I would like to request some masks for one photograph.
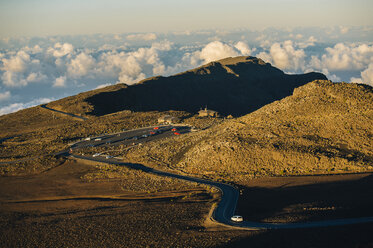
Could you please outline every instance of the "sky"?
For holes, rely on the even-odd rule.
[[[79,34],[110,33],[143,32],[163,32],[189,30],[221,28],[225,29],[242,28],[261,29],[267,27],[324,26],[341,25],[358,26],[372,24],[372,19],[373,1],[369,0],[190,0],[186,1],[168,0],[46,0],[0,0],[0,22],[1,24],[0,37],[19,36],[70,35]]]
[[[30,0],[0,0],[0,115],[14,112],[18,110],[55,100],[85,91],[120,83],[131,85],[145,78],[157,75],[167,76],[193,68],[209,62],[231,56],[256,56],[290,74],[316,71],[324,73],[330,80],[363,83],[373,86],[373,19],[370,14],[373,9],[373,1],[369,0],[323,0],[259,0],[198,0],[181,1],[171,0],[104,0],[66,0],[62,1]]]

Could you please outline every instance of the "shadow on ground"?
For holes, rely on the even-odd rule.
[[[244,216],[246,220],[251,221],[286,222],[301,222],[317,220],[322,220],[373,216],[373,175],[369,174],[363,174],[361,175],[348,175],[332,176],[273,178],[273,186],[267,186],[263,184],[257,183],[257,186],[243,188],[243,195],[240,196],[236,212]],[[340,181],[335,181],[319,182],[326,179],[330,180],[334,179]]]

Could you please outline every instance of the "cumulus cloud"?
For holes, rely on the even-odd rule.
[[[236,43],[234,47],[243,55],[247,55],[246,56],[251,54],[251,50],[249,46],[245,43],[241,41],[240,41]]]
[[[60,43],[56,43],[53,48],[51,46],[48,50],[48,53],[51,54],[55,57],[61,57],[71,53],[74,51],[74,48],[72,44],[66,43],[62,44]]]
[[[168,41],[153,43],[151,47],[147,48],[140,48],[132,52],[110,52],[104,53],[100,56],[99,61],[96,65],[96,74],[102,76],[108,76],[110,75],[117,78],[117,83],[121,83],[132,84],[144,79],[149,76],[167,73],[171,68],[167,67],[161,59],[162,54],[166,53],[172,49],[172,43]]]
[[[292,41],[288,40],[281,43],[277,42],[271,45],[269,52],[262,52],[258,54],[258,58],[259,57],[268,62],[273,63],[277,67],[281,69],[286,70],[296,71],[305,69],[305,61],[306,55],[303,49],[296,49]]]
[[[145,78],[157,75],[169,75],[187,70],[209,62],[227,57],[243,55],[250,55],[257,56],[283,70],[293,73],[301,73],[311,71],[320,71],[333,81],[339,81],[353,79],[363,83],[372,84],[373,43],[340,43],[327,47],[324,37],[315,32],[292,31],[292,41],[288,41],[290,32],[276,32],[269,30],[252,33],[233,34],[226,42],[215,40],[208,42],[208,38],[217,34],[209,32],[204,33],[188,32],[177,35],[173,34],[161,36],[172,40],[176,43],[165,40],[138,47],[139,42],[134,46],[129,43],[122,43],[126,35],[99,35],[79,37],[62,37],[47,38],[36,45],[35,41],[27,40],[14,42],[12,38],[5,49],[4,43],[0,43],[3,48],[0,53],[0,85],[2,105],[14,103],[14,109],[21,104],[20,99],[28,103],[34,98],[51,97],[57,98],[95,88],[117,83],[133,84]],[[135,34],[127,35],[128,40],[138,41],[159,39],[156,34]],[[348,32],[342,37],[349,37],[350,33],[356,33],[355,27],[353,32]],[[338,29],[333,29],[334,34],[341,34]],[[316,36],[321,42],[316,46]],[[81,50],[82,43],[86,48]],[[14,43],[21,44],[15,47]],[[178,35],[189,35],[184,37]]]
[[[211,42],[204,47],[201,51],[196,53],[196,57],[197,56],[201,59],[206,63],[217,60],[225,58],[239,55],[239,53],[231,46],[227,44],[223,43],[219,41],[213,41],[215,42]]]
[[[61,77],[56,78],[54,83],[53,86],[54,87],[66,87],[66,76],[59,76]]]
[[[27,63],[30,62],[30,55],[24,51],[20,51],[15,55],[8,59],[2,59],[2,61],[3,65],[2,70],[6,71],[17,72],[21,72],[25,71]]]
[[[329,47],[325,49],[326,53],[321,56],[321,59],[317,56],[313,56],[311,62],[311,66],[318,69],[326,68],[331,71],[354,70],[362,70],[367,65],[373,61],[373,45],[363,44],[350,44],[338,43],[333,47]]]
[[[23,50],[31,54],[34,54],[43,52],[43,49],[38,45],[34,45],[36,46],[30,47],[27,46],[23,48]]]
[[[67,67],[67,72],[70,77],[74,78],[78,78],[87,75],[91,69],[93,69],[95,65],[95,59],[90,55],[83,52],[70,61],[70,62]]]
[[[362,83],[369,85],[373,87],[373,63],[372,63],[370,64],[369,64],[368,68],[361,72],[361,78],[357,78],[353,77],[350,79],[351,82]]]
[[[46,75],[37,71],[40,66],[40,61],[37,59],[31,59],[30,55],[26,52],[24,50],[20,50],[14,55],[7,58],[1,58],[2,66],[0,69],[2,71],[4,71],[1,77],[4,85],[8,87],[20,87],[25,86],[32,82],[39,82],[46,79]]]
[[[311,46],[315,46],[315,44],[317,41],[317,40],[314,36],[310,36],[306,41],[302,42],[297,42],[297,45],[298,47],[303,49]]]
[[[3,93],[0,92],[0,102],[3,101],[10,99],[11,95],[10,91],[7,91]]]
[[[126,36],[126,39],[129,40],[142,40],[149,41],[157,39],[157,35],[153,33],[148,33],[144,34],[133,34]]]

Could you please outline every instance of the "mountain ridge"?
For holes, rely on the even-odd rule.
[[[124,110],[129,110],[137,112],[174,110],[195,113],[202,107],[206,106],[224,115],[242,116],[255,110],[269,103],[292,94],[293,89],[316,79],[327,79],[323,74],[314,72],[297,75],[289,75],[258,58],[246,56],[231,57],[209,63],[196,68],[167,77],[158,76],[145,79],[133,85],[110,86],[96,91],[92,91],[68,98],[70,102],[63,99],[53,102],[47,105],[68,112],[73,112],[74,114],[100,116]],[[81,110],[75,109],[82,104]],[[75,105],[73,110],[69,105]]]

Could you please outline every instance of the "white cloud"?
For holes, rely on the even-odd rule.
[[[71,37],[56,37],[52,39],[48,38],[37,44],[29,39],[22,41],[11,39],[7,46],[0,42],[0,46],[4,47],[0,54],[0,85],[2,94],[10,91],[12,95],[0,104],[0,108],[6,103],[19,103],[20,99],[25,102],[44,96],[59,97],[98,87],[109,84],[121,83],[132,84],[151,76],[158,75],[170,75],[194,68],[208,62],[232,56],[245,55],[257,56],[279,68],[292,73],[299,73],[318,70],[323,73],[330,79],[334,81],[347,81],[352,78],[371,85],[373,57],[373,43],[341,43],[325,48],[330,40],[326,40],[325,29],[324,36],[317,32],[292,31],[292,41],[286,41],[289,37],[289,32],[282,32],[271,30],[264,30],[251,34],[246,32],[233,34],[226,38],[226,42],[215,40],[209,43],[208,38],[214,36],[217,32],[192,32],[178,33],[189,37],[162,34],[162,38],[172,39],[175,43],[165,40],[138,48],[139,41],[125,44],[119,40],[123,40],[127,35],[102,35]],[[160,39],[156,35],[146,34],[128,36],[134,40]],[[356,33],[356,27],[353,32],[349,32],[339,37],[347,37],[351,40],[351,35]],[[340,30],[338,26],[332,33],[340,35]],[[317,39],[321,42],[315,46]],[[62,92],[58,87],[64,87]],[[12,87],[19,87],[13,91]],[[81,49],[73,47],[86,47]]]
[[[66,76],[59,76],[61,77],[56,78],[54,83],[53,86],[54,87],[66,87]]]
[[[1,69],[5,71],[18,72],[24,72],[26,69],[27,63],[30,62],[30,55],[24,51],[20,50],[15,56],[13,56],[8,59],[3,58],[2,60],[3,66]]]
[[[40,98],[26,103],[13,103],[7,106],[0,108],[0,115],[3,115],[11,113],[18,111],[22,109],[28,108],[42,104],[48,103],[49,102],[53,100],[54,99],[44,98]]]
[[[54,48],[48,48],[48,53],[51,54],[55,57],[61,57],[71,53],[74,51],[74,48],[72,44],[68,43],[60,44],[62,43],[56,43],[54,46]]]
[[[251,54],[251,50],[249,46],[245,43],[241,41],[240,41],[236,43],[234,47],[243,55],[249,55]]]
[[[297,45],[298,47],[303,49],[311,46],[315,46],[315,44],[317,41],[317,40],[314,36],[310,36],[306,41],[302,42],[297,42]]]
[[[333,47],[329,47],[325,49],[326,53],[321,56],[321,59],[317,56],[313,56],[310,65],[315,68],[318,69],[326,68],[330,71],[357,70],[361,70],[365,68],[365,66],[372,62],[373,62],[373,45],[361,44],[354,44],[354,43],[347,45],[343,43],[338,43]]]
[[[3,66],[1,68],[2,71],[4,71],[3,75],[1,77],[2,80],[4,85],[10,87],[19,87],[24,86],[28,84],[28,81],[24,78],[23,74],[27,69],[30,62],[30,55],[24,51],[20,50],[22,51],[17,52],[16,55],[12,56],[8,59],[6,58],[2,58],[2,62]]]
[[[44,80],[47,79],[47,76],[39,72],[32,72],[27,76],[26,81],[29,82],[39,82]]]
[[[149,41],[157,39],[157,35],[153,33],[148,33],[144,34],[132,34],[127,36],[126,39],[129,40],[142,40]]]
[[[362,81],[366,84],[373,86],[373,63],[371,63],[366,70],[362,71],[361,73]]]
[[[359,83],[363,83],[369,85],[373,87],[373,63],[369,64],[368,68],[361,72],[361,78],[358,78],[352,77],[350,81],[353,82]]]
[[[173,68],[168,67],[161,61],[160,55],[169,51],[172,49],[172,43],[168,41],[163,41],[161,42],[153,43],[150,48],[140,48],[132,52],[127,53],[123,52],[119,53],[115,51],[108,52],[101,55],[99,61],[96,66],[96,75],[117,77],[117,83],[133,84],[150,76],[166,73]]]
[[[228,57],[236,56],[240,54],[234,49],[234,48],[227,44],[225,44],[219,41],[213,41],[215,42],[211,42],[204,47],[201,51],[196,53],[196,57],[197,56],[205,62],[203,63],[207,63],[213,61],[214,61]]]
[[[3,101],[10,99],[11,95],[10,91],[7,91],[3,93],[0,92],[0,102]]]
[[[292,70],[290,71],[305,70],[305,61],[306,55],[303,49],[296,49],[292,41],[288,40],[281,43],[277,43],[272,44],[270,48],[269,53],[265,52],[258,53],[258,57],[262,58],[264,61],[273,63],[277,67],[283,70]]]
[[[29,47],[27,46],[23,48],[23,50],[32,54],[40,53],[44,51],[43,50],[39,45],[35,45],[34,47]]]
[[[94,68],[95,64],[95,59],[90,55],[83,52],[70,61],[70,62],[67,67],[67,74],[73,78],[78,78],[84,76],[86,76],[90,71],[90,70]]]
[[[325,67],[321,72],[330,80],[334,82],[340,82],[341,80],[341,78],[334,74],[331,74]]]

